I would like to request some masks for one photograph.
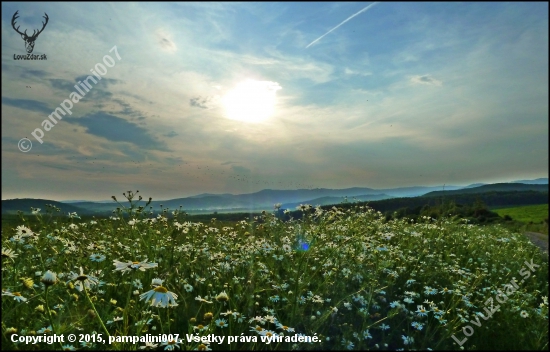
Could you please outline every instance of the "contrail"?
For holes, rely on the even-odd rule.
[[[356,16],[366,11],[376,4],[378,4],[378,2],[374,2],[346,19],[335,27],[330,30],[326,33],[315,40],[308,45],[307,44],[306,49],[330,33],[344,24]]]

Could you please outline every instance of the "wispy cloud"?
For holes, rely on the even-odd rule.
[[[375,5],[379,3],[377,2],[376,2],[369,5],[356,13],[352,15],[342,22],[312,42],[306,46],[306,49],[310,47],[312,45],[317,42],[324,37],[344,24],[353,18],[362,13],[368,10]]]
[[[167,31],[163,29],[160,29],[156,31],[156,33],[157,39],[159,44],[163,50],[167,51],[172,53],[177,51],[177,47],[173,40],[171,38],[171,34],[167,32]]]
[[[197,96],[190,99],[190,106],[196,107],[204,109],[210,109],[216,106],[217,104],[217,97],[209,96],[204,97],[200,96]]]
[[[441,86],[442,82],[436,79],[435,79],[429,75],[419,75],[411,77],[410,81],[415,84],[433,85],[437,86]]]
[[[361,72],[357,71],[347,68],[345,68],[344,73],[347,75],[354,75],[367,76],[372,75],[372,72]]]
[[[50,113],[52,109],[46,104],[42,102],[36,100],[24,99],[14,99],[6,97],[2,97],[1,102],[3,104],[26,110],[39,112],[42,113]]]
[[[64,118],[64,121],[82,126],[86,128],[86,132],[96,136],[101,137],[113,142],[128,142],[140,147],[166,151],[167,149],[164,143],[157,140],[145,129],[137,125],[118,117],[101,112],[90,114],[80,118],[70,117]]]

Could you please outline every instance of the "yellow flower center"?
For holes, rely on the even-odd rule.
[[[166,293],[169,291],[164,287],[162,286],[158,286],[153,289],[155,292]]]
[[[16,296],[20,296],[22,295],[18,292],[13,292],[13,295]]]

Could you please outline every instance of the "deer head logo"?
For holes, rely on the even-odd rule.
[[[48,22],[49,18],[46,12],[44,17],[46,21],[42,23],[43,25],[42,29],[38,30],[38,33],[35,29],[32,36],[27,35],[27,30],[24,32],[19,31],[19,25],[17,28],[15,27],[16,23],[16,19],[20,16],[18,16],[18,11],[16,11],[12,18],[12,26],[17,33],[21,35],[21,36],[25,42],[25,46],[27,53],[31,54],[34,48],[35,42],[35,41],[40,33],[44,30]]]

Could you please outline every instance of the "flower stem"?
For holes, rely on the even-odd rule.
[[[56,330],[54,326],[48,301],[48,290],[49,288],[46,284],[45,293],[45,298],[46,308],[48,315],[49,321],[52,328],[53,333],[56,335]],[[60,341],[58,341],[59,346],[63,351],[63,347]]]
[[[83,284],[84,288],[84,291],[87,299],[90,304],[100,323],[108,338],[110,338],[110,335],[100,316],[95,307],[95,306],[91,300],[87,291],[86,287]]]

